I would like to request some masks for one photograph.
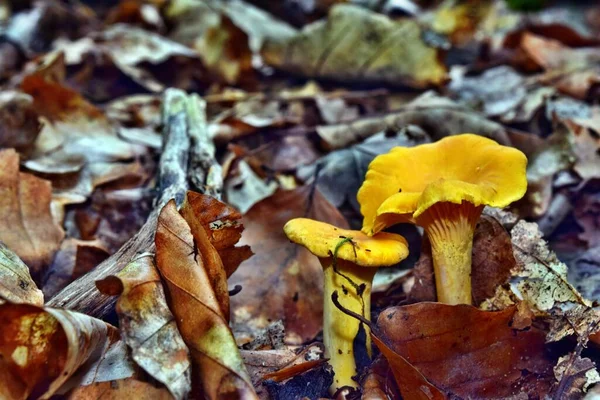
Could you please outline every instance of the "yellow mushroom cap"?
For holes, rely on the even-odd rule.
[[[345,239],[351,239],[352,243],[348,242],[341,245],[337,252],[337,257],[364,267],[377,267],[393,265],[408,257],[408,245],[405,239],[401,235],[389,233],[382,233],[372,236],[368,236],[361,231],[341,229],[326,223],[306,218],[297,218],[288,221],[284,227],[284,231],[290,240],[306,248],[315,255],[321,258],[331,257],[338,245]]]
[[[473,134],[462,134],[444,138],[437,142],[409,148],[397,147],[375,158],[369,166],[365,180],[357,195],[364,218],[363,231],[370,234],[375,233],[394,223],[403,222],[411,222],[431,206],[439,202],[447,202],[460,204],[464,201],[469,202],[476,206],[483,205],[498,207],[504,207],[519,199],[525,194],[527,186],[526,172],[527,158],[520,150],[500,145],[493,140]]]

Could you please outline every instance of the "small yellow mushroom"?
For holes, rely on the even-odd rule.
[[[335,227],[326,223],[304,218],[297,218],[289,221],[284,227],[284,231],[290,240],[305,247],[320,260],[324,270],[324,311],[323,332],[326,355],[334,371],[334,381],[330,389],[332,394],[342,387],[357,387],[357,383],[351,378],[357,374],[353,343],[358,332],[361,322],[339,310],[333,303],[331,297],[333,292],[337,291],[340,304],[349,310],[361,315],[370,321],[370,300],[372,281],[377,268],[397,264],[408,256],[408,246],[406,240],[400,235],[388,233],[381,233],[369,236],[360,231],[348,230]],[[371,355],[370,337],[368,333],[368,327],[364,327],[367,332],[365,345],[367,354]]]
[[[501,145],[490,139],[472,134],[462,134],[445,138],[435,143],[422,145],[411,148],[397,147],[373,160],[369,166],[365,180],[358,193],[358,198],[364,218],[363,231],[371,236],[391,225],[403,222],[414,223],[423,227],[431,242],[438,301],[449,304],[471,304],[471,263],[472,243],[475,226],[485,205],[496,207],[504,207],[519,199],[525,194],[527,186],[526,173],[527,157],[517,149]]]

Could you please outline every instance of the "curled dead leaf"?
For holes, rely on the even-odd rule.
[[[37,307],[33,305],[4,303],[0,307],[0,370],[0,398],[21,399],[33,398],[48,399],[85,363],[100,358],[119,334],[116,329],[102,321],[83,314],[57,309]]]

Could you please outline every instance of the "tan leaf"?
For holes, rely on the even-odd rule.
[[[161,387],[157,387],[148,382],[145,382],[134,379],[125,379],[106,382],[95,383],[91,385],[82,386],[72,391],[66,398],[70,400],[118,400],[125,399],[148,400],[169,400],[173,398],[170,392],[165,388]]]
[[[284,223],[295,217],[306,217],[324,221],[343,228],[348,226],[344,218],[335,207],[328,202],[318,190],[313,191],[309,185],[290,191],[281,191],[253,206],[243,218],[245,229],[240,243],[251,245],[255,255],[243,263],[230,280],[230,284],[240,284],[243,288],[241,292],[232,298],[232,316],[234,323],[255,328],[264,328],[272,321],[283,319],[286,325],[286,341],[292,343],[302,343],[313,338],[322,328],[322,297],[323,275],[322,268],[317,258],[300,246],[296,246],[288,240],[283,231]]]
[[[42,291],[38,289],[32,279],[28,268],[19,257],[0,241],[0,305],[7,301],[17,303],[28,303],[40,306],[44,304],[44,297]]]
[[[184,340],[189,347],[193,360],[198,368],[195,377],[202,385],[205,396],[209,399],[217,399],[227,395],[242,399],[253,399],[257,398],[228,324],[214,291],[208,274],[203,264],[203,259],[195,252],[194,238],[189,226],[177,211],[175,202],[171,200],[162,210],[159,216],[155,239],[157,267],[166,282],[170,297],[170,307],[178,323],[178,327]]]
[[[437,49],[428,46],[421,38],[422,32],[417,22],[410,19],[394,21],[383,15],[375,13],[358,6],[341,4],[332,7],[327,20],[318,21],[306,26],[303,30],[290,38],[268,38],[261,51],[266,63],[279,69],[309,77],[331,78],[340,81],[376,81],[394,84],[404,83],[418,87],[442,83],[446,78],[446,68],[440,60],[440,55]]]
[[[182,399],[186,398],[191,388],[191,364],[189,358],[189,352],[178,330],[177,325],[171,312],[168,307],[163,288],[151,254],[146,254],[138,257],[126,266],[121,272],[96,282],[96,286],[103,294],[120,296],[116,305],[116,309],[119,316],[119,326],[125,341],[131,350],[131,355],[135,362],[157,380],[165,384],[176,399]]]
[[[116,329],[102,321],[83,314],[57,309],[39,307],[34,305],[5,303],[0,306],[0,369],[0,398],[18,399],[37,398],[48,399],[85,363],[100,358],[108,348],[108,344],[118,336]]]
[[[32,158],[24,164],[33,171],[45,174],[56,180],[61,192],[67,192],[75,197],[71,202],[84,202],[95,186],[128,176],[141,174],[139,165],[134,161],[130,166],[128,161],[145,153],[145,148],[125,142],[118,137],[115,130],[102,111],[85,100],[80,94],[58,83],[47,80],[42,74],[36,73],[25,77],[21,85],[22,90],[33,97],[36,110],[44,117],[44,126],[34,145]],[[125,164],[107,165],[105,164],[122,162]]]
[[[46,298],[50,299],[59,291],[74,280],[87,273],[103,261],[110,255],[108,251],[99,240],[95,240],[85,241],[69,237],[62,242],[61,246],[54,257],[48,271],[44,276],[43,291]]]
[[[51,187],[50,182],[26,173],[19,172],[19,156],[13,149],[0,150],[0,219],[4,228],[0,230],[0,239],[30,267],[30,271],[34,278],[39,278],[44,269],[49,265],[64,235],[62,228],[55,224],[50,213]]]

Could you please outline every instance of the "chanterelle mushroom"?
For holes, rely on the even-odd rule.
[[[525,194],[527,186],[526,173],[527,160],[525,155],[517,149],[500,145],[493,140],[472,134],[462,134],[445,138],[435,143],[422,145],[411,148],[397,147],[373,160],[369,166],[365,180],[358,193],[358,198],[364,218],[363,232],[373,235],[388,226],[402,222],[416,223],[424,228],[431,242],[438,301],[450,304],[471,304],[471,254],[474,229],[484,206],[504,207],[519,199]]]
[[[360,231],[340,229],[326,223],[304,218],[297,218],[289,221],[284,227],[284,231],[290,240],[306,248],[318,257],[324,269],[324,312],[323,331],[326,354],[335,374],[333,383],[330,389],[332,393],[345,386],[356,387],[357,383],[351,377],[357,374],[353,346],[353,342],[359,330],[360,322],[339,310],[332,302],[331,296],[334,291],[338,292],[340,304],[370,320],[370,296],[373,277],[378,267],[394,265],[408,256],[408,246],[406,240],[400,235],[388,233],[381,233],[369,236]],[[368,327],[364,327],[367,331],[366,344],[367,354],[371,354]]]

